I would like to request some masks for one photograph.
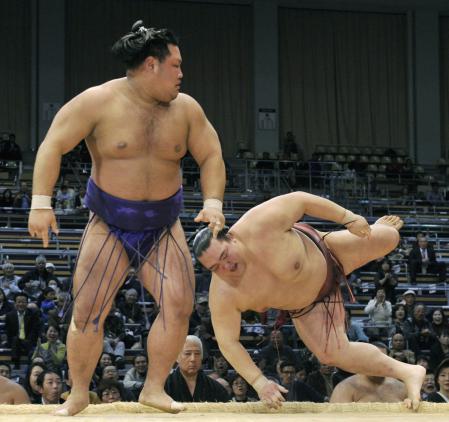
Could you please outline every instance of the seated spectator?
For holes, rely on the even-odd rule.
[[[97,388],[97,395],[101,401],[104,404],[118,402],[122,401],[121,390],[118,381],[111,379],[105,379],[100,382]]]
[[[339,383],[335,388],[330,399],[331,403],[373,402],[381,402],[388,403],[401,402],[407,398],[407,392],[404,384],[396,379],[388,377],[377,377],[357,374],[347,378]],[[377,346],[383,353],[388,354],[388,348],[380,342],[374,342],[373,345]]]
[[[207,295],[201,295],[197,297],[195,305],[194,310],[191,315],[189,323],[189,334],[193,334],[197,332],[199,327],[201,324],[208,325],[211,323],[210,311],[208,305],[208,299]]]
[[[415,291],[411,289],[409,289],[403,293],[401,302],[400,303],[404,305],[406,313],[406,318],[410,318],[410,320],[413,316],[414,308],[415,307],[416,295]]]
[[[71,188],[68,180],[64,180],[59,190],[57,191],[55,199],[55,208],[58,209],[66,210],[66,209],[70,210],[74,209],[75,205],[75,189]]]
[[[131,288],[125,291],[125,302],[120,304],[118,307],[121,313],[125,318],[125,323],[136,324],[140,324],[144,325],[145,321],[144,316],[141,305],[137,304],[138,297],[138,293],[135,289]]]
[[[20,146],[16,143],[15,138],[15,134],[11,133],[9,134],[4,134],[4,135],[0,144],[0,159],[6,160],[17,161],[22,161],[22,154]]]
[[[142,354],[143,355],[136,355],[133,360],[133,367],[129,369],[125,375],[123,383],[124,387],[129,390],[132,391],[135,397],[138,397],[142,389],[147,375],[148,365],[148,360],[147,356]]]
[[[1,287],[0,290],[0,322],[5,320],[6,318],[6,314],[14,310],[14,306],[13,305],[7,298],[5,292]]]
[[[113,365],[113,355],[107,352],[103,351],[100,357],[96,368],[94,374],[94,380],[97,385],[99,383],[98,382],[103,375],[103,369],[108,366]]]
[[[218,378],[222,378],[226,380],[230,380],[231,376],[230,375],[230,366],[226,359],[222,354],[220,351],[216,352],[213,358],[213,371],[210,375],[216,374],[216,377],[214,379]]]
[[[21,279],[18,284],[20,289],[24,291],[31,299],[36,300],[38,299],[41,293],[46,287],[51,275],[45,268],[46,264],[46,259],[44,255],[40,255],[36,257],[35,264],[35,269],[29,271],[25,273]]]
[[[70,394],[71,389],[72,385],[72,381],[70,369],[68,369],[67,374],[67,378],[65,381],[66,390],[65,392],[61,394],[61,399],[65,401],[67,400]],[[94,391],[89,391],[89,404],[101,404],[102,402]]]
[[[292,348],[284,343],[284,338],[283,333],[279,330],[273,330],[270,335],[270,340],[267,346],[263,347],[260,351],[259,356],[261,361],[261,365],[264,369],[264,374],[268,375],[272,375],[276,376],[276,370],[275,365],[278,360],[293,362],[296,367],[297,362],[297,358]]]
[[[258,313],[253,311],[247,311],[242,314],[242,335],[248,336],[261,337],[265,334],[265,330],[263,326],[260,321]]]
[[[345,311],[346,315],[347,333],[348,339],[353,342],[359,341],[364,342],[368,342],[369,340],[364,331],[363,327],[361,323],[352,319],[350,312],[346,309]]]
[[[391,323],[392,310],[392,306],[390,302],[386,300],[384,289],[378,289],[375,298],[370,300],[364,310],[369,316],[370,323],[374,325],[374,326],[367,329],[368,336],[371,338],[383,339],[388,337],[389,327]]]
[[[6,362],[0,362],[0,376],[2,376],[9,379],[11,378],[11,369],[10,365]]]
[[[63,364],[65,359],[66,353],[66,347],[64,343],[59,339],[60,330],[58,326],[49,325],[47,330],[46,335],[47,342],[38,345],[33,353],[32,358],[33,359],[37,356],[41,356],[43,359],[47,367],[56,370],[61,370]]]
[[[405,322],[407,321],[407,317],[405,305],[401,303],[397,303],[393,308],[393,316],[392,327],[389,334],[393,335],[397,333],[405,334],[404,330]]]
[[[427,370],[423,383],[421,390],[421,399],[427,401],[429,395],[436,392],[435,377],[433,372],[429,370]]]
[[[248,395],[249,386],[245,379],[239,374],[235,374],[235,375],[231,380],[231,386],[232,392],[231,397],[231,401],[236,402],[253,402],[257,401],[257,399]]]
[[[5,377],[0,375],[0,404],[8,404],[12,405],[19,404],[29,404],[30,400],[26,392],[23,387],[11,380]]]
[[[2,265],[3,274],[0,278],[0,286],[4,291],[5,294],[8,299],[13,299],[15,296],[15,294],[21,291],[18,284],[20,280],[19,276],[15,275],[15,268],[13,264],[9,262],[7,262]]]
[[[389,354],[389,356],[397,360],[411,364],[415,364],[415,355],[413,351],[406,348],[406,341],[405,336],[401,333],[397,333],[392,336],[391,344],[391,348]]]
[[[116,381],[118,385],[120,390],[121,400],[128,402],[136,401],[136,398],[132,392],[124,387],[124,385],[119,379],[118,371],[116,365],[110,365],[103,368],[102,376],[100,380],[100,385],[102,380],[111,380]]]
[[[19,208],[25,210],[29,209],[31,204],[31,195],[28,187],[26,182],[22,182],[20,186],[20,189],[18,193],[14,196],[13,203],[13,207],[15,208]]]
[[[56,280],[59,288],[60,282],[58,278],[55,274],[55,272],[56,268],[54,264],[50,262],[46,262],[45,267],[50,276],[49,279],[50,280]],[[48,282],[47,285],[49,282],[48,280]]]
[[[324,402],[324,397],[322,396],[311,387],[304,382],[295,379],[296,369],[293,363],[286,361],[280,362],[279,368],[280,384],[289,392],[284,394],[287,401],[312,402]]]
[[[439,336],[437,336],[437,341],[431,346],[430,353],[429,365],[431,370],[433,370],[440,364],[443,359],[449,358],[449,329],[443,330]]]
[[[415,349],[415,354],[424,350],[429,350],[436,339],[430,323],[425,316],[425,307],[421,303],[415,306],[412,320],[406,322],[405,327],[407,341],[409,342],[410,347]]]
[[[70,303],[70,294],[65,292],[60,292],[57,296],[54,308],[48,311],[48,325],[56,325],[62,327],[61,338],[65,338],[65,334],[71,319],[72,311]]]
[[[87,209],[85,202],[86,190],[84,186],[81,186],[75,198],[75,208],[78,210],[83,210]]]
[[[392,271],[391,266],[391,262],[388,260],[384,260],[381,265],[380,269],[375,276],[374,280],[376,293],[380,289],[384,289],[386,298],[386,300],[393,304],[396,302],[396,296],[395,289],[398,283],[398,280],[396,276]]]
[[[38,301],[39,304],[40,302],[40,308],[43,321],[46,322],[48,321],[48,312],[56,307],[55,300],[56,296],[56,292],[50,287],[46,287],[42,292],[42,293]]]
[[[24,293],[17,293],[15,299],[15,310],[9,312],[6,316],[5,321],[8,343],[11,348],[11,358],[16,368],[20,368],[20,357],[24,355],[28,357],[32,353],[37,341],[40,331],[40,326],[41,326],[39,314],[27,308],[28,302],[28,296]]]
[[[438,337],[439,337],[442,332],[445,331],[449,330],[449,325],[446,317],[442,308],[437,308],[431,311],[430,318],[433,333]]]
[[[332,376],[335,370],[335,367],[331,366],[318,362],[318,369],[313,371],[309,373],[306,383],[317,392],[320,396],[324,397],[324,401],[328,401],[333,391],[333,387]]]
[[[32,404],[42,404],[42,398],[41,393],[36,382],[40,374],[46,370],[45,364],[41,363],[32,363],[28,368],[25,377],[23,386],[25,389],[29,397]]]
[[[110,311],[104,322],[104,351],[113,355],[115,363],[119,366],[123,366],[124,362],[125,346],[124,340],[125,334],[124,318],[113,302]]]
[[[435,370],[435,381],[436,387],[438,391],[429,394],[427,398],[427,402],[445,403],[449,403],[449,359],[444,359]]]
[[[62,393],[62,381],[60,373],[50,369],[47,369],[40,373],[36,381],[37,388],[42,397],[41,404],[47,405],[48,404],[58,404],[62,403],[61,395]]]
[[[175,400],[179,402],[227,402],[230,398],[225,388],[216,381],[204,374],[201,368],[203,353],[201,340],[197,336],[188,335],[183,348],[177,359],[178,366],[168,377],[165,386],[165,391]]]
[[[416,364],[422,366],[427,370],[429,370],[430,367],[429,358],[427,355],[417,355],[416,360]]]
[[[439,189],[439,187],[437,183],[432,183],[431,186],[431,190],[427,192],[426,193],[426,200],[429,204],[433,206],[441,204],[444,200],[444,198],[443,194]]]
[[[0,198],[0,207],[13,207],[13,205],[14,201],[12,191],[9,189],[5,189],[2,193],[1,197]]]
[[[422,235],[418,237],[417,244],[414,245],[409,255],[408,260],[409,271],[410,277],[410,281],[412,284],[416,284],[416,277],[419,272],[426,273],[438,274],[440,284],[446,282],[446,264],[443,262],[436,261],[436,255],[432,245],[431,246],[428,242],[427,236]]]

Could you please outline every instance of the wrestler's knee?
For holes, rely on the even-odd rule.
[[[324,364],[328,366],[339,366],[342,357],[346,352],[346,344],[335,347],[330,347],[326,348],[326,350],[316,353],[316,356],[320,362],[320,363]]]

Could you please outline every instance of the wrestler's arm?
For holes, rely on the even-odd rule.
[[[44,140],[39,147],[34,167],[33,180],[33,195],[39,195],[52,196],[54,187],[59,175],[62,155],[69,152],[92,132],[102,103],[102,95],[99,95],[99,88],[91,88],[76,97],[62,107],[55,116]],[[52,210],[44,209],[39,209],[30,211],[29,222],[29,229],[30,235],[42,238],[46,247],[48,243],[48,228],[51,224],[52,229],[57,232],[56,221]]]
[[[355,389],[350,379],[345,379],[339,383],[334,389],[329,400],[330,403],[350,403],[354,402],[354,393]]]
[[[231,296],[222,291],[217,289],[214,285],[218,277],[214,274],[212,280],[209,298],[209,303],[214,331],[220,349],[226,359],[236,371],[250,384],[255,388],[261,400],[268,404],[268,406],[277,408],[285,399],[280,392],[288,392],[282,387],[265,378],[261,370],[255,364],[246,350],[239,341],[241,325],[241,313],[235,305]]]
[[[361,216],[355,214],[334,202],[318,196],[304,192],[293,192],[288,194],[277,196],[252,209],[246,216],[252,220],[261,219],[260,223],[266,222],[271,228],[273,225],[280,226],[286,230],[290,230],[293,224],[302,219],[304,215],[335,222],[335,223],[344,225],[353,233],[362,237],[369,235],[370,228],[366,220]]]
[[[216,199],[223,201],[226,178],[224,160],[223,162],[221,147],[216,131],[208,120],[200,105],[191,97],[184,95],[184,99],[187,103],[188,116],[189,122],[189,132],[187,144],[188,149],[197,163],[200,169],[200,178],[202,191],[204,199]],[[204,208],[198,215],[195,221],[214,222],[217,218],[220,222],[220,230],[224,226],[224,217],[221,211],[211,208]],[[216,228],[211,225],[209,227],[216,233]]]
[[[29,404],[30,400],[28,395],[26,391],[21,385],[17,384],[14,385],[13,394],[13,400],[15,405],[20,404]]]

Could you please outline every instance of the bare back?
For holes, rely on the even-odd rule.
[[[104,92],[107,105],[101,113],[95,128],[87,138],[87,144],[93,160],[93,178],[102,189],[116,196],[127,199],[138,200],[142,199],[155,200],[166,198],[177,191],[181,183],[179,164],[181,159],[186,154],[189,128],[187,111],[187,97],[182,94],[168,104],[146,105],[134,100],[130,95],[125,78],[110,81],[98,88]]]
[[[8,379],[0,375],[0,404],[25,404],[30,403],[29,398],[26,392],[23,387]]]

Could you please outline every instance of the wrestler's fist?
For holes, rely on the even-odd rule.
[[[225,224],[225,218],[222,212],[215,208],[211,207],[206,207],[201,210],[195,218],[194,221],[198,223],[201,222],[209,223],[208,227],[212,232],[215,239],[219,231],[222,230]]]
[[[59,233],[54,212],[50,209],[37,209],[35,210],[31,210],[29,214],[28,226],[28,230],[31,237],[42,238],[44,248],[48,247],[49,233],[49,227],[53,233],[57,234]]]
[[[352,214],[350,222],[344,224],[347,230],[353,234],[359,237],[369,237],[371,232],[371,228],[369,224],[366,219],[362,216],[356,214],[350,213]]]
[[[285,399],[282,393],[288,393],[288,390],[282,386],[276,383],[265,378],[266,382],[261,386],[257,386],[260,388],[255,388],[259,396],[260,400],[264,402],[268,407],[276,409],[280,408]]]

